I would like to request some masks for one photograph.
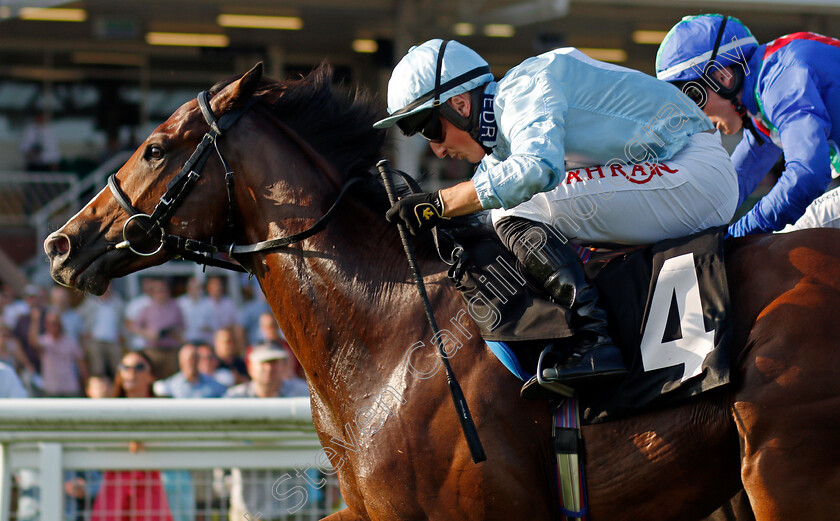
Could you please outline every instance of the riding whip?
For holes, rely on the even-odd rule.
[[[486,457],[464,395],[452,369],[440,338],[439,332],[428,297],[413,247],[409,239],[407,230],[402,223],[397,223],[399,234],[404,247],[417,289],[423,303],[426,316],[430,324],[433,334],[433,339],[446,372],[447,383],[474,463],[479,463],[485,461]],[[388,159],[383,159],[377,163],[389,200],[392,205],[397,202],[392,180],[390,176],[391,168]]]

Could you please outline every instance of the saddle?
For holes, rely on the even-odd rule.
[[[720,226],[691,236],[644,246],[621,247],[575,245],[588,276],[600,292],[599,302],[608,313],[612,338],[620,349],[630,373],[626,378],[607,387],[587,388],[578,393],[582,423],[597,423],[637,413],[643,409],[664,406],[728,383],[731,333],[728,288],[723,257],[723,238],[726,228]],[[573,333],[568,323],[568,310],[550,301],[528,277],[527,273],[497,237],[486,211],[439,226],[434,239],[443,259],[449,259],[449,277],[459,291],[488,348],[516,377],[528,382],[523,392],[543,387],[537,382],[544,364],[548,367],[566,358]],[[552,391],[570,395],[570,388],[556,388]]]

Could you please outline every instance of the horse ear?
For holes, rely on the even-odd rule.
[[[239,79],[233,82],[226,87],[213,98],[213,104],[218,114],[224,113],[233,110],[237,108],[247,101],[252,96],[259,86],[261,82],[263,73],[263,62],[258,62],[252,69],[247,72]]]
[[[247,99],[254,93],[262,78],[264,69],[263,62],[259,61],[254,67],[244,74],[239,81],[240,97],[242,99]]]

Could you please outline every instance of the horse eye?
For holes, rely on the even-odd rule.
[[[158,160],[163,158],[165,153],[164,149],[158,145],[151,145],[147,150],[147,158]]]

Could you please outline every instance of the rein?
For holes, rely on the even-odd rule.
[[[210,107],[208,91],[203,91],[196,97],[202,114],[210,129],[177,174],[167,184],[167,189],[150,215],[140,212],[130,202],[129,198],[120,188],[115,173],[108,177],[107,185],[118,204],[130,216],[123,226],[123,241],[114,245],[113,249],[127,249],[138,256],[154,256],[165,247],[175,252],[175,256],[201,264],[242,272],[249,272],[241,265],[214,256],[220,252],[226,253],[231,257],[242,254],[247,254],[278,249],[302,241],[324,230],[340,202],[355,183],[362,180],[358,177],[352,178],[345,183],[336,199],[324,215],[311,227],[303,231],[287,236],[245,245],[206,242],[166,233],[164,225],[182,203],[197,181],[211,151],[215,150],[225,170],[225,181],[229,206],[227,225],[229,235],[233,237],[235,230],[234,216],[237,210],[234,195],[233,172],[218,147],[218,140],[258,99],[253,97],[243,106],[217,118]],[[140,227],[145,237],[159,234],[159,241],[153,251],[143,251],[134,245],[129,237],[129,227],[133,223]]]

